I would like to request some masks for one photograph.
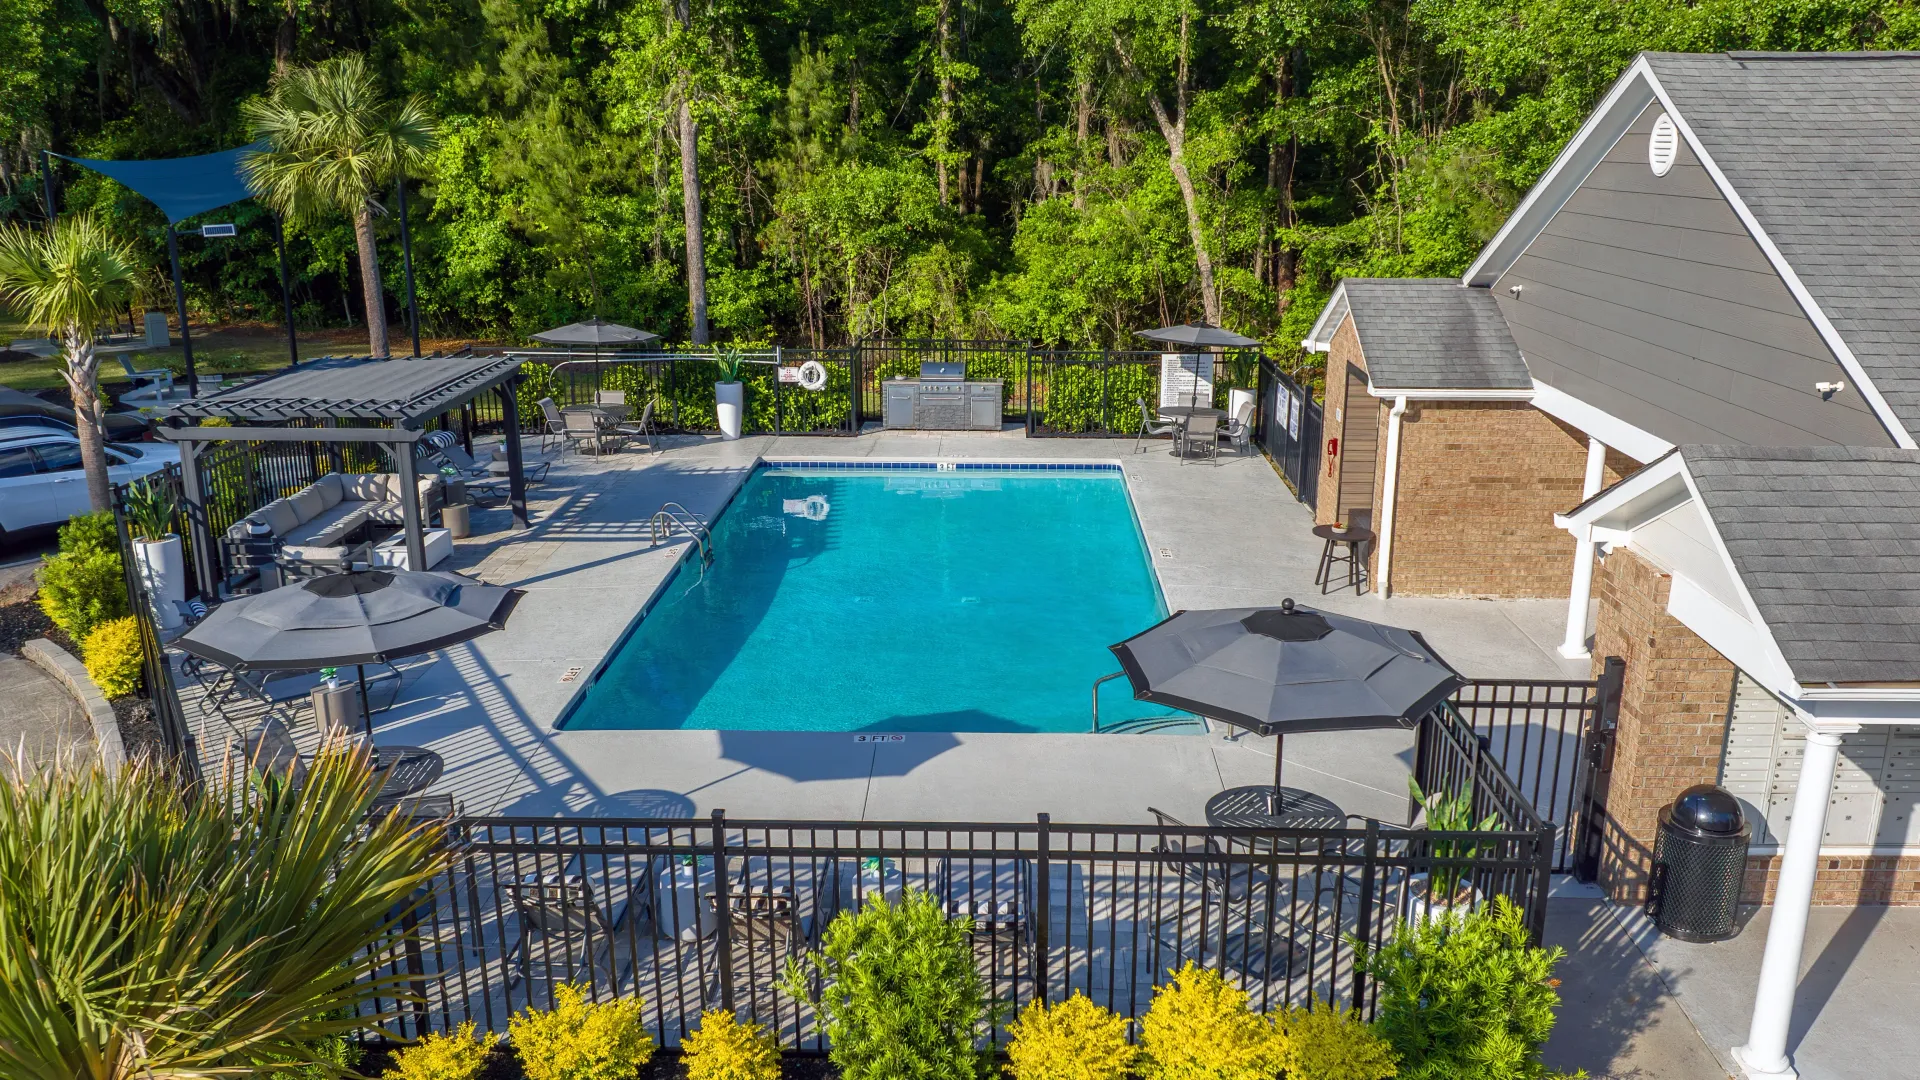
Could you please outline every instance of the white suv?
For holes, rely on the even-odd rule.
[[[74,515],[88,513],[91,507],[76,436],[40,428],[0,429],[0,542],[10,534],[62,523]],[[171,445],[110,443],[105,447],[111,483],[117,485],[156,472],[179,460],[178,448]]]

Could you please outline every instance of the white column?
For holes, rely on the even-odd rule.
[[[1582,529],[1575,534],[1576,544],[1565,636],[1559,651],[1565,658],[1578,659],[1590,656],[1586,641],[1586,623],[1590,602],[1595,553],[1590,530]],[[1600,491],[1602,485],[1607,447],[1599,439],[1590,437],[1583,486],[1582,500],[1589,499]]]
[[[1798,1075],[1787,1058],[1786,1047],[1829,799],[1835,775],[1841,733],[1835,729],[1809,729],[1791,820],[1783,852],[1747,1043],[1731,1052],[1749,1080],[1793,1080]]]

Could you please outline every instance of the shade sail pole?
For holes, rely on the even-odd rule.
[[[289,353],[289,367],[296,366],[299,361],[296,335],[291,298],[289,265],[286,251],[283,221],[277,213],[272,216],[274,224],[283,294],[283,309]]]
[[[406,194],[406,178],[401,174],[397,186],[397,205],[403,252],[403,261],[413,356],[417,358],[421,356],[420,333],[413,264],[412,260]]]
[[[176,299],[177,314],[182,340],[188,396],[193,397],[197,393],[195,366],[181,272],[176,230],[170,222],[168,228],[167,239],[172,278]]]
[[[54,183],[50,153],[43,149],[40,154],[42,167],[43,192],[48,218],[50,231],[58,217],[58,210],[54,187]]]

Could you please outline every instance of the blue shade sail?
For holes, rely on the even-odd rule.
[[[188,157],[148,160],[105,160],[56,155],[110,177],[154,203],[166,216],[170,225],[200,213],[252,197],[241,170],[241,158],[246,154],[266,149],[266,143],[262,142],[230,150]]]

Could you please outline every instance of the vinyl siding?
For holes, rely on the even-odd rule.
[[[1349,368],[1342,426],[1337,509],[1341,517],[1349,521],[1360,519],[1370,528],[1375,527],[1374,519],[1376,472],[1383,459],[1379,449],[1381,403],[1367,394],[1367,379],[1364,373]]]
[[[1647,135],[1660,110],[1658,102],[1643,113],[1492,291],[1535,378],[1674,443],[1893,445],[1891,438],[1686,144],[1668,175],[1656,178],[1647,164]],[[1849,385],[1831,401],[1822,401],[1813,384],[1844,379]]]

